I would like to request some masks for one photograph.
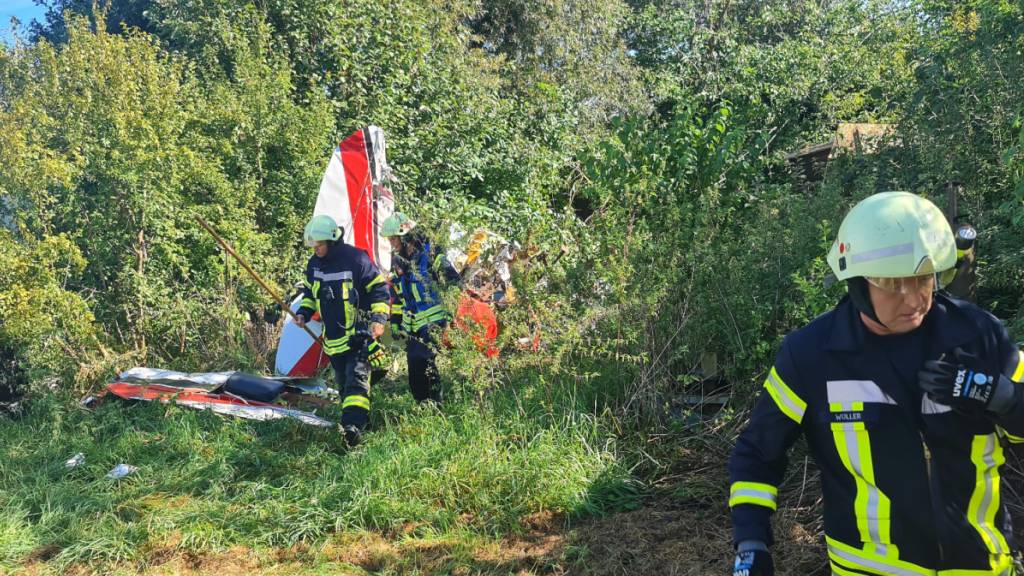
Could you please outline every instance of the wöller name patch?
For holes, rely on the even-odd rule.
[[[865,413],[862,411],[845,411],[843,412],[829,412],[831,422],[836,423],[865,422]]]

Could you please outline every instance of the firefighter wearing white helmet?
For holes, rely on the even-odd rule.
[[[955,266],[956,249],[952,232],[940,210],[928,200],[906,192],[886,192],[862,200],[846,216],[827,258],[837,278],[847,281],[848,294],[835,308],[785,338],[730,460],[730,500],[736,555],[732,571],[735,576],[772,575],[770,518],[777,507],[789,447],[802,434],[821,472],[827,554],[832,574],[1014,575],[1009,520],[1001,492],[1004,442],[1024,442],[1024,358],[999,320],[976,306],[940,293],[936,275]]]
[[[398,338],[407,337],[406,350],[410,391],[417,402],[431,401],[439,403],[443,398],[436,358],[437,333],[445,328],[449,319],[449,314],[440,295],[439,284],[447,282],[456,283],[461,277],[446,257],[444,249],[432,244],[416,227],[416,222],[401,212],[396,212],[382,223],[380,234],[390,240],[393,251],[392,263],[395,275],[392,282],[393,296],[391,323],[393,334]]]
[[[317,214],[305,225],[304,244],[314,249],[314,255],[309,259],[304,277],[302,297],[296,323],[302,326],[318,312],[323,326],[323,349],[330,359],[339,391],[342,395],[342,426],[346,441],[351,446],[358,444],[369,418],[370,359],[382,351],[377,339],[383,332],[389,309],[389,298],[386,280],[364,251],[341,242],[342,231],[331,217]]]

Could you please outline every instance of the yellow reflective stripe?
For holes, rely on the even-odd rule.
[[[371,313],[390,314],[390,305],[385,302],[376,302],[371,304],[370,309]]]
[[[311,288],[311,292],[314,298],[318,298],[319,289],[321,284],[319,280],[317,280],[312,284]]]
[[[439,304],[425,310],[416,314],[418,317],[425,320],[431,320],[444,317],[446,313],[444,306]]]
[[[781,411],[797,423],[801,423],[803,417],[806,410],[806,403],[789,388],[778,374],[774,366],[770,372],[764,383],[764,387],[769,393]]]
[[[829,559],[833,565],[838,564],[846,568],[881,576],[935,576],[935,571],[892,557],[883,556],[849,546],[831,538],[826,535]]]
[[[331,339],[325,339],[323,347],[325,352],[330,355],[341,353],[350,349],[348,334],[339,338]]]
[[[411,285],[414,301],[418,302],[422,300],[422,298],[417,287],[417,284],[413,283]]]
[[[850,571],[845,569],[834,561],[830,561],[830,565],[831,573],[835,576],[863,576],[863,572],[856,572]]]
[[[300,302],[300,307],[310,308],[311,309],[315,309],[316,305],[315,301],[310,298],[303,298]]]
[[[854,509],[859,535],[866,551],[871,551],[879,557],[898,558],[898,548],[891,543],[891,503],[888,497],[877,487],[873,470],[873,460],[869,435],[863,422],[834,422],[830,424],[838,454],[844,466],[854,479],[857,492],[854,503]],[[830,412],[838,412],[863,410],[863,402],[830,403]]]
[[[1018,351],[1018,362],[1016,368],[1012,374],[1011,379],[1016,382],[1020,382],[1024,381],[1024,351]]]
[[[376,277],[367,284],[366,289],[368,291],[373,287],[379,284],[386,283],[386,279],[383,275],[379,275]]]
[[[731,484],[730,493],[729,508],[741,504],[751,504],[763,506],[773,510],[777,510],[777,488],[769,484],[739,481]]]
[[[441,317],[422,319],[418,319],[412,322],[411,325],[414,331],[418,331],[422,328],[431,325],[432,323],[439,322],[446,319],[442,315]]]
[[[302,283],[305,288],[312,289],[312,286],[308,280],[308,279],[304,277],[302,281]]]
[[[975,486],[968,505],[967,518],[971,525],[975,528],[990,551],[995,554],[1005,554],[1010,552],[1003,534],[995,527],[994,517],[1000,506],[1000,483],[999,468],[1005,461],[1002,449],[996,434],[974,436],[972,441],[971,460],[976,469]]]
[[[444,254],[438,254],[435,258],[433,262],[433,265],[434,269],[438,269],[442,267],[445,256]]]
[[[349,335],[354,332],[354,326],[356,315],[356,310],[354,305],[346,300],[344,304],[345,316],[345,322],[346,334]]]
[[[997,426],[997,431],[1011,443],[1016,444],[1024,443],[1024,437],[1017,436],[1010,433],[1001,427]]]
[[[366,396],[358,395],[352,395],[346,397],[343,402],[342,407],[344,409],[353,406],[362,408],[368,411],[370,410],[370,401]]]

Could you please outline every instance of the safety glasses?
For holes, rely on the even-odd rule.
[[[928,275],[894,278],[879,278],[867,277],[866,279],[869,283],[878,288],[887,292],[902,294],[909,294],[930,292],[936,290],[936,279],[935,274],[926,274]]]

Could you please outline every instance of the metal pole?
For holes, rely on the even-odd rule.
[[[956,229],[959,217],[958,202],[958,198],[962,193],[963,189],[963,185],[958,182],[950,181],[945,184],[946,202],[946,213],[947,219],[952,228]]]
[[[236,259],[239,263],[252,277],[277,303],[282,309],[294,319],[298,319],[298,317],[283,300],[251,267],[241,256],[237,254],[229,244],[222,238],[217,233],[202,217],[196,216],[197,222],[210,233],[221,246],[232,256]],[[323,340],[308,328],[306,325],[301,326],[311,338],[322,345],[324,344]]]

